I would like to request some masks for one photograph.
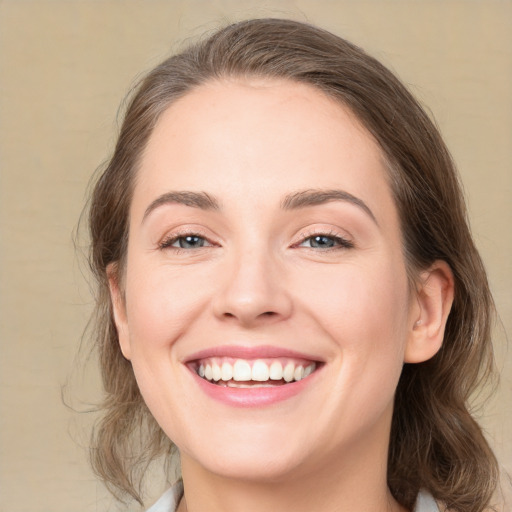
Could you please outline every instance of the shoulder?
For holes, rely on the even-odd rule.
[[[163,494],[146,512],[175,512],[178,506],[180,500],[183,494],[183,484],[181,480],[180,480]]]

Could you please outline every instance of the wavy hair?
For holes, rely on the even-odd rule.
[[[484,267],[470,234],[464,200],[454,163],[437,129],[415,98],[387,68],[356,46],[331,33],[303,23],[279,19],[255,19],[226,26],[157,66],[141,81],[129,100],[114,153],[95,185],[89,207],[89,224],[91,239],[90,265],[97,282],[96,309],[93,319],[95,343],[98,349],[105,393],[102,416],[93,433],[91,459],[95,471],[118,497],[129,495],[141,503],[141,476],[152,459],[172,451],[172,444],[156,424],[139,393],[132,368],[120,351],[108,288],[107,265],[112,263],[122,272],[127,245],[130,200],[140,159],[157,120],[170,104],[205,82],[228,77],[257,77],[284,79],[311,85],[351,109],[378,142],[386,160],[392,191],[400,217],[404,252],[411,277],[440,258],[450,265],[455,279],[455,295],[441,350],[427,363],[405,364],[396,392],[388,461],[388,485],[395,499],[406,508],[412,508],[419,490],[425,488],[454,512],[480,512],[487,510],[498,478],[497,461],[471,413],[469,397],[493,372],[491,333],[494,310]]]

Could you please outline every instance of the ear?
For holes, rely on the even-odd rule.
[[[131,352],[129,338],[129,334],[126,311],[125,300],[123,293],[120,286],[120,281],[118,267],[117,263],[110,263],[107,267],[107,273],[114,320],[116,327],[121,351],[126,359],[130,360],[131,356]]]
[[[438,260],[427,270],[421,273],[416,293],[417,305],[412,308],[411,328],[405,351],[404,359],[405,363],[417,363],[425,361],[433,357],[442,346],[447,319],[453,302],[454,292],[454,278],[450,267],[446,262]]]

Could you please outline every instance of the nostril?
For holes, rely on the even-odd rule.
[[[258,318],[262,319],[263,318],[273,318],[279,315],[277,314],[279,313],[272,311],[267,311],[261,313],[257,315],[254,319]],[[224,318],[228,319],[238,318],[242,318],[243,315],[238,315],[235,313],[229,312],[227,311],[223,313]]]

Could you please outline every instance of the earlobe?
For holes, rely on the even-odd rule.
[[[112,308],[115,323],[118,335],[118,339],[121,351],[126,359],[130,360],[131,354],[126,312],[125,301],[119,282],[119,275],[118,268],[116,263],[112,263],[107,266],[107,272]]]
[[[425,361],[433,357],[442,346],[446,323],[452,306],[454,294],[454,278],[450,267],[446,262],[438,260],[427,270],[421,273],[416,294],[417,306],[414,310],[414,316],[411,320],[411,326],[404,357],[405,363],[417,363]]]

